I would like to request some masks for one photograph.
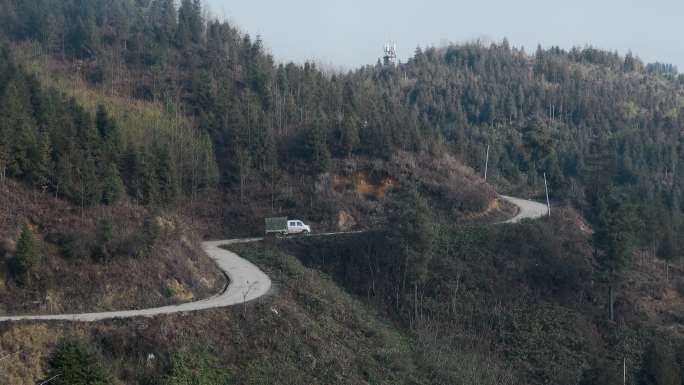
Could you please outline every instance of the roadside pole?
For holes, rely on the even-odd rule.
[[[546,174],[544,171],[544,180],[546,195],[547,204],[548,214],[549,218],[551,215],[551,211],[549,197],[548,186],[547,181]]]
[[[485,182],[487,181],[488,167],[488,161],[490,149],[490,145],[487,146],[486,157],[485,170],[484,174],[484,178]]]

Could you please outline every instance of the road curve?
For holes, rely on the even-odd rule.
[[[252,263],[221,247],[233,244],[258,242],[264,238],[247,238],[228,240],[203,242],[202,246],[205,252],[216,262],[219,267],[228,277],[230,282],[225,291],[214,296],[198,301],[175,305],[135,310],[72,314],[9,316],[0,316],[0,322],[13,321],[59,321],[92,322],[106,320],[139,317],[152,317],[158,315],[189,312],[229,306],[248,302],[258,298],[268,293],[272,284],[270,278],[262,271]],[[519,207],[519,214],[505,223],[516,223],[523,219],[535,219],[546,215],[548,211],[545,205],[536,202],[505,196],[501,197]],[[324,233],[316,236],[328,236],[350,233]]]
[[[511,197],[502,195],[501,198],[519,207],[519,213],[514,217],[507,221],[502,223],[517,223],[525,219],[538,219],[544,216],[548,215],[548,207],[544,204],[529,200]]]
[[[203,300],[176,305],[136,310],[118,311],[92,313],[26,316],[0,316],[0,322],[7,321],[37,320],[52,321],[67,321],[90,322],[113,319],[137,317],[150,317],[165,314],[179,313],[223,307],[248,302],[266,294],[271,289],[271,281],[268,276],[253,264],[234,253],[219,247],[232,244],[257,242],[263,238],[245,239],[205,242],[201,245],[206,253],[217,263],[219,267],[230,278],[230,283],[224,292]]]

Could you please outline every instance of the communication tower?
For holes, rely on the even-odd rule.
[[[397,61],[397,46],[395,42],[391,42],[386,43],[384,47],[384,65],[388,66],[392,66],[396,65]]]

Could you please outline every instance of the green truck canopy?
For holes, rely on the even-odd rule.
[[[274,217],[272,218],[265,218],[265,226],[266,232],[278,232],[282,231],[287,230],[287,225],[288,217]]]

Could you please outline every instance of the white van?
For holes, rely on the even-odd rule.
[[[311,231],[310,226],[305,224],[300,220],[288,220],[287,225],[287,234],[309,234]]]

